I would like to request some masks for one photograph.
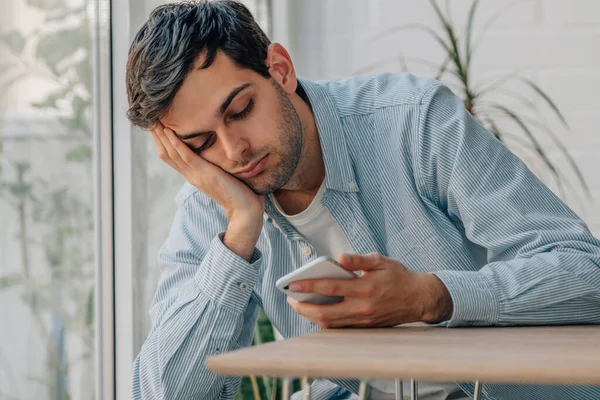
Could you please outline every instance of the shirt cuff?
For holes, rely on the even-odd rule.
[[[206,255],[203,259],[201,266],[195,276],[195,280],[201,291],[214,301],[240,313],[246,309],[251,294],[257,283],[262,256],[261,252],[255,248],[250,262],[242,258],[227,248],[223,243],[223,233],[213,239]]]
[[[485,275],[480,272],[454,271],[445,270],[432,273],[444,283],[449,292],[453,303],[453,313],[451,319],[439,325],[451,327],[466,326],[488,326],[496,324],[499,319],[499,300],[493,288],[493,283],[491,277]]]

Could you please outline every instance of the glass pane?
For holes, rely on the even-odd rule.
[[[0,5],[0,311],[0,399],[94,399],[94,281],[95,231],[94,210],[94,134],[91,123],[93,99],[91,55],[92,41],[89,10],[93,9],[86,0],[1,0]]]

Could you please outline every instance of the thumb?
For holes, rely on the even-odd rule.
[[[343,254],[339,255],[338,259],[338,263],[345,269],[351,271],[356,271],[361,270],[365,271],[374,270],[384,269],[384,265],[385,257],[378,253],[374,252],[366,255],[354,254]]]

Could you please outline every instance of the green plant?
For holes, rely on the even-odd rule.
[[[457,25],[450,19],[450,1],[446,2],[447,8],[444,13],[436,0],[429,0],[442,29],[441,34],[433,28],[422,24],[411,24],[391,28],[376,36],[374,40],[405,30],[417,30],[425,32],[443,49],[444,60],[439,64],[424,60],[415,59],[411,61],[438,69],[435,78],[444,81],[464,102],[465,108],[502,142],[513,148],[517,147],[532,155],[534,159],[540,162],[543,169],[549,171],[555,182],[561,198],[566,199],[565,187],[574,192],[570,182],[550,158],[546,149],[535,133],[542,132],[560,151],[564,156],[578,183],[588,198],[590,194],[587,184],[575,161],[541,113],[541,109],[537,104],[518,92],[506,89],[505,85],[511,81],[517,82],[523,90],[528,92],[549,110],[566,131],[570,130],[566,119],[551,98],[533,81],[516,73],[510,73],[490,82],[475,82],[472,70],[472,61],[484,35],[505,9],[504,7],[485,22],[476,39],[473,28],[480,0],[473,0],[468,13],[463,36],[458,30]],[[501,93],[519,104],[518,108],[492,99],[492,94]],[[400,60],[403,69],[407,70],[407,58],[401,55]],[[357,71],[361,73],[372,70],[377,67],[372,65]],[[506,121],[512,122],[510,126],[500,123]],[[508,7],[517,2],[511,2]]]

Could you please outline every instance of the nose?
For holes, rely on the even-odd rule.
[[[241,163],[244,162],[246,153],[249,148],[249,144],[246,139],[242,138],[239,135],[224,133],[221,136],[221,141],[222,145],[225,155],[228,159],[237,163]]]

